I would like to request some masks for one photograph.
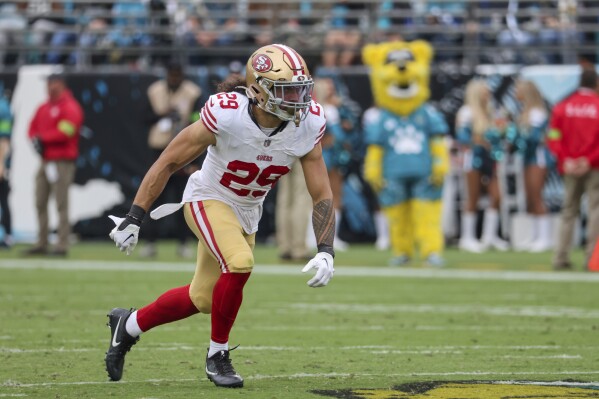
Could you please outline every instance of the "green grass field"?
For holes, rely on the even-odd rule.
[[[550,271],[550,254],[490,253],[482,256],[447,251],[448,267],[442,270],[429,269],[417,263],[406,269],[385,267],[389,254],[360,245],[336,257],[337,274],[327,288],[309,289],[299,264],[280,264],[272,247],[258,247],[255,254],[258,265],[245,291],[244,303],[231,337],[231,344],[241,346],[231,354],[236,368],[246,379],[246,387],[240,390],[217,389],[204,375],[204,358],[209,335],[209,317],[202,315],[161,327],[145,334],[127,357],[124,379],[118,383],[108,383],[102,360],[110,339],[105,314],[113,307],[143,306],[167,289],[189,283],[194,262],[177,260],[173,243],[162,244],[157,261],[143,261],[136,255],[126,257],[108,243],[75,245],[68,259],[20,258],[20,248],[0,253],[0,397],[51,398],[322,398],[327,397],[350,398],[599,398],[599,365],[599,275],[584,272],[558,273]],[[559,381],[566,387],[475,384],[424,384],[431,381]],[[572,257],[579,269],[583,258],[579,251]]]

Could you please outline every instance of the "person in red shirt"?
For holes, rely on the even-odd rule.
[[[38,108],[33,119],[31,120],[28,134],[36,150],[40,154],[42,161],[36,177],[36,205],[38,216],[39,228],[37,244],[24,253],[28,255],[50,254],[63,256],[67,255],[70,230],[68,211],[68,198],[69,186],[73,183],[76,167],[75,162],[78,156],[78,146],[80,129],[83,122],[83,112],[80,105],[68,89],[64,77],[57,74],[48,76],[47,85],[49,99]],[[48,203],[51,191],[55,197],[59,215],[58,238],[58,244],[52,251],[48,252]]]
[[[597,91],[598,78],[595,69],[584,69],[581,75],[579,89],[570,96],[555,106],[553,110],[547,140],[548,147],[557,159],[558,169],[563,176],[565,193],[562,209],[559,237],[553,262],[555,270],[572,269],[569,256],[574,227],[580,208],[580,201],[583,194],[587,194],[588,202],[587,245],[586,249],[587,259],[587,266],[595,244],[599,236],[599,95]]]

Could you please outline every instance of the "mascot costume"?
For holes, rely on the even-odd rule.
[[[444,177],[449,169],[448,151],[444,136],[448,133],[448,127],[441,113],[427,102],[430,95],[429,85],[430,65],[433,55],[432,47],[426,41],[398,42],[365,45],[362,54],[364,63],[372,68],[370,74],[373,95],[376,106],[368,110],[364,117],[367,146],[364,176],[378,194],[380,203],[389,222],[393,256],[390,265],[401,265],[410,261],[417,245],[423,259],[432,266],[444,266],[442,255],[444,241],[441,226],[441,196]]]

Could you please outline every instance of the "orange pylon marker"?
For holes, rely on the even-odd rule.
[[[588,264],[588,270],[594,272],[599,272],[599,239],[595,244],[594,249]]]

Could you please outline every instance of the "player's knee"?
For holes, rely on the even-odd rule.
[[[194,305],[200,313],[207,314],[211,314],[212,304],[212,292],[190,292],[190,298]]]
[[[241,251],[230,257],[228,264],[229,270],[234,273],[247,273],[251,272],[254,265],[254,259],[252,251]]]

